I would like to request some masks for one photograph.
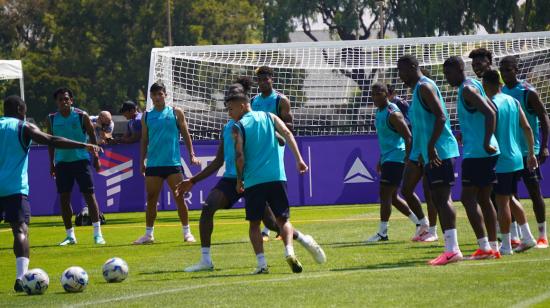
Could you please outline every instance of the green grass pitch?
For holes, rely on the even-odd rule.
[[[316,264],[308,253],[296,242],[295,249],[304,266],[303,274],[293,274],[284,260],[282,242],[273,239],[264,245],[271,274],[255,276],[249,274],[257,264],[250,244],[243,210],[223,210],[216,214],[212,251],[215,268],[214,272],[184,273],[182,269],[200,260],[200,243],[184,244],[176,212],[160,212],[154,233],[157,241],[154,245],[135,246],[130,243],[144,233],[144,213],[107,214],[108,224],[102,228],[108,245],[102,246],[92,245],[92,227],[76,227],[78,245],[60,248],[56,244],[66,236],[60,217],[33,217],[30,228],[31,254],[30,268],[43,268],[50,276],[50,286],[46,294],[41,296],[30,296],[13,293],[15,266],[12,248],[12,235],[6,224],[0,224],[0,307],[27,306],[148,306],[226,306],[293,307],[358,306],[457,307],[550,306],[550,249],[535,249],[498,260],[468,261],[437,268],[426,265],[426,261],[442,251],[442,235],[438,243],[411,243],[414,228],[408,220],[395,210],[390,221],[390,241],[383,244],[365,245],[364,240],[378,229],[378,205],[356,205],[352,206],[310,207],[293,208],[291,218],[296,228],[315,237],[327,253],[328,263],[321,265]],[[60,276],[63,270],[72,265],[81,266],[88,272],[90,279],[87,289],[82,293],[73,294],[65,293],[60,284]],[[130,273],[126,281],[116,284],[108,284],[102,279],[101,266],[109,257],[119,256],[129,263]],[[477,248],[476,241],[461,204],[457,203],[459,240],[463,254],[469,255]],[[523,200],[534,235],[538,235],[530,203]],[[190,213],[192,230],[198,240],[198,210]]]

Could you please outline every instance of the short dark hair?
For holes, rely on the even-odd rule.
[[[376,90],[380,90],[388,94],[389,93],[388,88],[385,84],[380,82],[375,82],[371,87],[372,91],[374,92],[375,88]]]
[[[464,62],[461,57],[457,56],[452,56],[445,60],[443,67],[453,67],[457,68],[461,70],[464,70]]]
[[[166,93],[166,87],[161,81],[157,81],[151,85],[150,90],[149,88],[150,93],[161,91],[165,93]]]
[[[419,65],[417,58],[412,55],[404,55],[399,58],[397,63],[399,64],[400,63],[409,64],[410,66],[414,66],[418,67]]]
[[[506,64],[510,64],[514,66],[514,67],[518,67],[518,59],[514,56],[509,55],[501,59],[499,64],[501,65]]]
[[[496,70],[491,69],[484,73],[483,77],[483,82],[492,85],[500,85],[501,83],[500,79],[500,75],[498,71]]]
[[[395,92],[395,85],[391,84],[386,84],[387,92],[387,93],[391,95],[392,94]]]
[[[255,70],[256,76],[264,75],[273,76],[273,69],[267,66],[262,66],[258,68],[257,67],[256,72]]]
[[[489,61],[492,65],[492,61],[493,57],[492,52],[488,50],[485,48],[479,48],[472,50],[469,55],[469,58],[473,59],[476,58],[480,57],[484,57],[488,58]]]
[[[5,98],[3,106],[5,115],[13,115],[18,114],[20,105],[21,106],[25,106],[25,102],[19,96],[15,95],[12,95]]]
[[[65,87],[58,87],[53,93],[53,98],[56,100],[59,94],[63,94],[68,93],[69,96],[72,100],[73,96],[73,93],[69,88]]]

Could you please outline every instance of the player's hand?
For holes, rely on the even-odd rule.
[[[528,167],[530,171],[534,171],[538,166],[538,161],[535,155],[533,154],[529,154],[527,160],[527,167]]]
[[[485,143],[484,145],[484,149],[487,153],[491,155],[496,153],[497,151],[496,147],[493,146],[488,143]]]
[[[238,180],[236,185],[236,189],[237,193],[242,194],[240,193],[244,193],[244,182],[242,180]]]
[[[430,164],[432,168],[441,166],[442,164],[442,162],[439,156],[438,155],[437,151],[433,145],[429,145],[431,146],[428,146],[428,152],[429,164]]]
[[[96,153],[96,157],[94,157],[93,161],[93,165],[96,171],[97,172],[99,173],[101,168],[101,164],[99,159]]]
[[[55,167],[52,163],[50,166],[50,176],[51,174],[52,178],[55,178],[56,174],[55,169]]]
[[[86,144],[85,149],[95,157],[100,153],[103,153],[103,149],[97,145],[91,144]]]
[[[547,159],[550,155],[548,148],[541,148],[540,151],[538,159],[539,166],[540,165],[544,164]]]
[[[145,169],[146,171],[145,161],[141,161],[140,166],[140,171],[143,176],[145,176]]]
[[[182,181],[176,185],[175,195],[178,197],[181,195],[183,195],[190,191],[193,186],[193,183],[188,179]]]
[[[455,137],[458,143],[458,144],[462,146],[463,145],[462,140],[463,142],[462,133],[459,131],[455,133]]]
[[[308,171],[308,167],[302,159],[301,161],[297,162],[297,169],[300,174],[304,174]]]
[[[376,170],[379,175],[381,174],[381,165],[379,160],[376,166]]]
[[[195,155],[191,155],[190,160],[191,158],[191,164],[198,165],[202,164],[201,163],[201,162]]]

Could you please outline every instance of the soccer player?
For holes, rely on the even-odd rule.
[[[95,244],[104,245],[105,241],[102,235],[99,217],[99,207],[94,192],[94,186],[88,153],[83,149],[55,149],[49,146],[50,172],[55,179],[58,192],[60,196],[61,212],[66,231],[66,238],[58,245],[63,246],[76,244],[77,240],[71,219],[73,215],[73,210],[70,202],[73,186],[76,181],[89,209],[93,228],[93,236]],[[49,115],[47,119],[47,126],[50,134],[83,143],[89,141],[93,144],[97,144],[93,125],[88,114],[84,111],[72,106],[74,101],[73,94],[70,89],[62,87],[55,90],[53,97],[57,103],[58,111]],[[99,157],[95,154],[92,158],[94,169],[99,173],[100,167]]]
[[[381,155],[378,164],[378,169],[381,174],[380,179],[380,223],[378,232],[367,240],[368,243],[388,240],[388,223],[391,213],[391,209],[392,203],[403,215],[408,216],[415,226],[418,224],[418,219],[405,202],[397,193],[402,178],[404,167],[404,160],[410,151],[412,138],[403,114],[397,106],[389,101],[387,88],[384,84],[376,83],[371,88],[372,98],[377,109],[375,123]]]
[[[190,191],[193,185],[201,181],[216,172],[225,162],[225,171],[223,176],[214,188],[210,192],[202,209],[199,226],[200,232],[202,258],[200,262],[185,269],[186,272],[206,271],[214,269],[210,251],[214,215],[217,210],[230,208],[244,195],[235,190],[237,182],[237,177],[235,163],[235,150],[232,135],[232,128],[236,122],[232,118],[224,127],[221,134],[221,139],[215,159],[203,170],[194,176],[178,184],[177,193],[182,194]],[[305,235],[294,228],[293,239],[297,240],[301,245],[309,251],[318,263],[322,263],[326,262],[326,257],[322,249],[310,235]],[[265,211],[262,219],[265,226],[279,233],[279,229],[276,223],[274,214],[269,207],[265,207]],[[242,91],[247,94],[250,88],[250,80],[246,78],[241,78],[229,88],[229,98],[233,90]]]
[[[285,248],[285,254],[286,260],[294,273],[302,273],[302,266],[295,255],[293,245],[293,228],[289,220],[290,211],[286,188],[286,178],[283,159],[275,133],[275,129],[282,135],[289,146],[297,162],[297,169],[302,174],[308,171],[308,167],[302,158],[293,135],[280,118],[270,113],[252,111],[250,105],[248,97],[243,93],[235,93],[226,98],[229,115],[237,122],[232,129],[232,134],[235,144],[235,154],[237,177],[237,192],[244,192],[245,202],[246,218],[249,222],[249,236],[257,258],[258,265],[253,274],[267,273],[268,269],[263,249],[263,241],[260,229],[260,221],[264,214],[266,205],[270,207],[276,218]]]
[[[16,280],[14,286],[15,292],[22,292],[22,277],[28,269],[29,261],[29,253],[28,226],[30,219],[30,208],[28,200],[29,187],[28,180],[28,157],[31,140],[37,143],[65,149],[84,149],[95,155],[100,151],[99,146],[77,142],[62,138],[49,135],[42,132],[34,125],[25,121],[27,106],[19,96],[9,96],[4,101],[4,116],[0,118],[0,158],[0,217],[4,217],[5,221],[9,223],[14,237],[13,250],[16,257]]]
[[[291,112],[290,101],[287,97],[273,88],[273,69],[267,66],[262,66],[255,70],[258,86],[259,94],[255,96],[251,99],[251,106],[254,111],[263,111],[272,113],[280,118],[292,132],[293,126],[293,117]],[[285,139],[276,132],[277,139],[281,147],[279,150],[284,154]],[[270,229],[265,226],[262,231],[263,240],[268,242]]]
[[[546,110],[535,88],[525,81],[517,79],[518,69],[518,65],[517,58],[513,56],[506,56],[499,63],[501,75],[505,83],[502,92],[511,96],[518,100],[533,132],[535,145],[534,146],[535,155],[538,155],[538,163],[543,164],[549,156],[548,143],[548,139],[550,132],[550,121]],[[530,196],[538,225],[539,235],[537,242],[537,248],[548,248],[548,242],[546,228],[546,223],[545,204],[541,193],[539,180],[543,179],[538,166],[532,173],[527,167],[526,164],[528,149],[525,139],[520,136],[519,140],[520,148],[522,152],[524,164],[524,168],[521,172],[521,176]],[[539,122],[541,130],[539,132]]]
[[[513,250],[517,252],[522,252],[535,246],[536,242],[532,235],[523,209],[520,203],[513,201],[513,195],[517,193],[517,181],[519,177],[519,171],[524,169],[521,150],[519,146],[518,133],[520,126],[528,145],[527,166],[531,172],[537,167],[537,161],[534,151],[534,137],[528,121],[518,101],[512,97],[502,93],[499,73],[495,70],[489,70],[483,74],[483,86],[488,96],[497,109],[498,124],[495,134],[500,148],[501,153],[496,166],[497,183],[494,187],[498,209],[498,218],[502,236],[502,246],[499,252],[503,255],[511,255],[513,252],[511,244],[510,228],[511,220],[511,211],[520,225],[523,236],[521,244]]]
[[[182,225],[182,231],[185,242],[196,242],[190,230],[188,215],[188,208],[185,202],[183,194],[175,196],[176,185],[184,179],[179,142],[181,133],[190,156],[191,164],[200,164],[200,161],[196,158],[184,113],[180,108],[167,106],[166,101],[167,95],[165,85],[157,81],[149,89],[154,108],[143,115],[142,120],[141,159],[141,171],[145,176],[145,182],[147,194],[146,219],[146,233],[132,243],[137,244],[150,244],[154,242],[154,224],[157,214],[157,202],[165,180],[173,193],[177,206],[179,219]]]
[[[491,70],[493,62],[492,63],[493,57],[492,52],[484,48],[478,48],[471,51],[468,56],[472,61],[471,65],[473,70],[477,77],[481,79],[486,71]],[[500,73],[499,76],[500,79]]]
[[[470,78],[466,78],[464,70],[464,63],[461,57],[453,56],[444,61],[443,68],[445,78],[452,87],[458,87],[457,104],[458,116],[462,137],[463,150],[462,173],[462,187],[461,200],[466,210],[468,218],[476,236],[479,247],[469,259],[476,259],[499,258],[496,226],[496,212],[491,200],[491,194],[493,185],[496,181],[495,167],[500,153],[494,133],[496,125],[496,115],[487,98],[481,82]]]
[[[459,156],[457,141],[451,132],[449,119],[440,90],[435,83],[421,73],[417,59],[410,55],[406,55],[399,58],[397,65],[398,72],[402,81],[413,90],[412,97],[412,102],[409,113],[413,131],[413,142],[417,143],[420,152],[419,159],[423,163],[430,187],[432,199],[437,209],[445,240],[445,252],[428,263],[432,265],[443,265],[462,260],[463,257],[458,245],[456,226],[456,213],[454,207],[449,201],[451,193],[451,187],[454,183],[454,158]]]
[[[125,133],[121,138],[117,138],[116,141],[118,143],[132,144],[140,141],[142,129],[141,124],[142,113],[138,109],[136,104],[132,101],[125,101],[119,111],[128,121],[127,125],[127,129]]]

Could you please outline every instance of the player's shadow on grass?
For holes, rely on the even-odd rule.
[[[371,265],[363,266],[359,266],[346,268],[330,269],[330,271],[339,272],[347,271],[366,270],[374,270],[393,269],[413,267],[423,266],[426,265],[427,260],[423,258],[419,259],[415,259],[404,261],[393,263],[382,263]]]
[[[368,247],[375,247],[388,246],[401,245],[405,243],[404,241],[397,241],[378,243],[367,244],[365,241],[358,241],[354,242],[340,242],[330,243],[320,244],[324,247],[341,248],[346,248],[363,246]]]

